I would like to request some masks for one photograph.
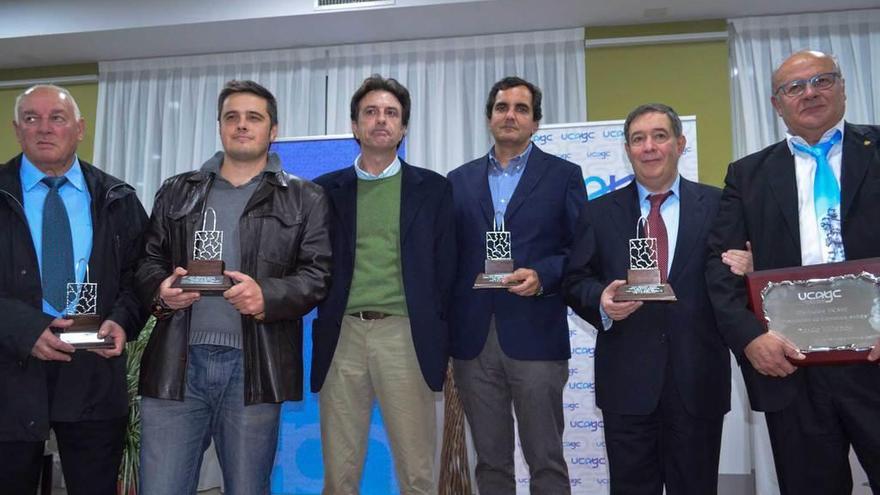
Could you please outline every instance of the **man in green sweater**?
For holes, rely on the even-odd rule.
[[[331,203],[332,281],[330,293],[320,307],[313,328],[312,390],[320,393],[320,412],[325,475],[324,494],[358,494],[374,399],[378,398],[390,442],[402,495],[436,493],[435,456],[436,440],[435,393],[442,388],[448,357],[447,302],[455,267],[452,197],[449,183],[437,173],[408,165],[396,155],[406,131],[410,113],[410,94],[398,81],[375,75],[366,79],[351,100],[351,126],[361,152],[353,165],[320,177],[314,181],[324,188]]]

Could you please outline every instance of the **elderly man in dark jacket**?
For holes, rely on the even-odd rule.
[[[36,493],[45,441],[53,428],[58,443],[68,494],[115,495],[117,472],[121,458],[128,410],[124,348],[125,340],[135,338],[148,316],[138,303],[132,284],[135,265],[142,248],[142,231],[147,219],[132,187],[76,157],[76,148],[86,129],[75,101],[68,91],[57,86],[37,85],[23,92],[16,101],[14,128],[23,153],[0,167],[0,344],[0,493],[29,494]],[[113,348],[92,351],[78,350],[56,334],[57,329],[70,327],[72,321],[61,316],[69,311],[69,289],[87,281],[98,284],[95,312],[101,320],[99,335],[112,341]]]
[[[326,201],[320,187],[283,172],[278,156],[267,151],[277,132],[276,100],[268,90],[251,81],[229,81],[218,100],[219,129],[224,150],[207,161],[199,170],[169,178],[157,195],[146,238],[146,256],[136,272],[141,296],[160,318],[144,354],[141,371],[142,417],[141,489],[143,494],[195,494],[202,453],[213,438],[217,448],[227,494],[268,494],[277,438],[281,401],[302,399],[302,319],[325,295],[329,278],[330,254]],[[172,287],[185,272],[193,249],[195,230],[223,231],[222,258],[234,286],[213,297]]]

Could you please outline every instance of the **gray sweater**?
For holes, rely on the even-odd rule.
[[[213,207],[217,217],[216,229],[223,231],[222,259],[225,263],[226,270],[238,271],[240,267],[240,248],[239,221],[249,200],[263,179],[265,173],[273,173],[281,170],[280,160],[276,154],[270,153],[267,165],[262,173],[258,174],[248,183],[235,187],[220,175],[220,169],[224,156],[223,152],[218,152],[202,166],[200,170],[214,173],[215,177],[206,200],[205,211]],[[241,315],[228,301],[221,297],[204,296],[193,304],[189,344],[194,345],[204,344],[226,346],[241,349]],[[212,216],[209,212],[206,229],[210,230],[214,224]],[[201,229],[201,224],[196,228]]]

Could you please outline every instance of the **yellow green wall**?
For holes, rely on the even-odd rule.
[[[697,115],[699,182],[722,185],[727,165],[732,160],[732,137],[729,90],[728,52],[727,41],[718,41],[594,48],[587,48],[586,55],[588,121],[623,119],[635,107],[642,103],[659,102],[669,104],[681,115]],[[715,32],[726,31],[726,23],[722,20],[681,23],[586,28],[586,39],[600,39],[702,32]]]
[[[81,113],[86,122],[86,134],[78,149],[78,155],[86,161],[91,161],[93,156],[98,86],[96,82],[81,84],[62,84],[69,90],[76,100],[80,108]],[[27,88],[22,87],[12,88],[0,89],[0,163],[4,163],[10,158],[20,152],[20,148],[16,140],[12,123],[15,97]],[[23,80],[49,80],[53,77],[97,74],[97,64],[79,64],[74,65],[21,69],[0,70],[0,81]]]

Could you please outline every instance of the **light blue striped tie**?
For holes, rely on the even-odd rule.
[[[845,255],[841,231],[840,204],[841,199],[840,187],[827,158],[829,150],[842,139],[842,134],[838,129],[829,140],[812,146],[791,142],[794,148],[812,156],[816,162],[816,167],[814,179],[814,201],[816,217],[823,237],[828,256],[828,260],[832,262],[845,261]]]
[[[42,239],[41,261],[42,265],[42,285],[43,297],[51,306],[60,311],[65,311],[67,295],[67,284],[75,282],[71,228],[67,211],[58,190],[67,182],[67,177],[61,177],[44,177],[42,180],[50,189],[46,197],[43,208]]]

